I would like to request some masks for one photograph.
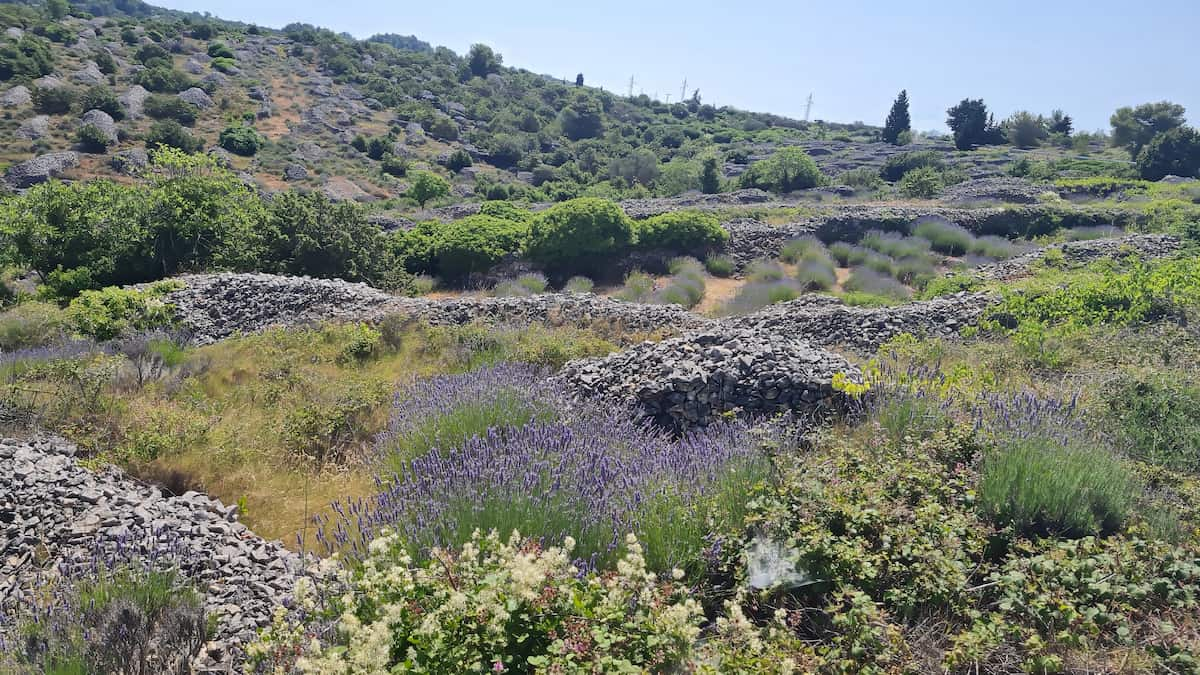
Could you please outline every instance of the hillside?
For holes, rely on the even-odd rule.
[[[133,0],[0,4],[0,134],[5,188],[0,203],[0,672],[21,675],[495,673],[899,674],[916,673],[1200,674],[1200,134],[1186,125],[1183,107],[1163,101],[1115,111],[1111,134],[1077,133],[1064,112],[993,120],[982,101],[965,99],[948,109],[949,137],[914,135],[903,90],[882,127],[800,121],[703,104],[632,98],[511,68],[484,45],[463,56],[398,33],[360,41],[302,24],[275,30],[155,8]]]

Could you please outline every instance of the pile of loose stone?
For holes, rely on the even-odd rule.
[[[0,440],[0,462],[6,467],[0,476],[0,529],[4,554],[0,562],[0,597],[6,610],[20,604],[22,596],[35,590],[29,586],[65,568],[90,566],[94,561],[154,561],[174,567],[205,591],[205,612],[218,617],[215,635],[194,662],[197,672],[240,672],[236,667],[243,659],[243,646],[256,637],[259,628],[270,624],[274,608],[290,600],[295,582],[309,562],[275,542],[263,540],[237,521],[237,508],[193,492],[174,497],[132,479],[113,467],[94,473],[77,464],[74,445],[60,439],[42,438],[29,440]]]
[[[793,411],[804,415],[836,411],[844,404],[843,395],[832,389],[833,376],[842,372],[853,381],[861,380],[861,372],[842,357],[814,346],[790,333],[719,327],[653,343],[647,342],[601,358],[583,359],[570,362],[554,377],[557,383],[578,399],[599,399],[618,407],[633,406],[659,423],[676,428],[703,426],[732,411],[756,415]]]
[[[924,336],[955,338],[964,327],[975,325],[986,309],[997,301],[996,296],[984,293],[961,293],[890,307],[870,308],[846,306],[838,299],[826,296],[809,296],[770,306],[747,316],[730,319],[725,325],[763,333],[789,335],[818,345],[843,347],[861,353],[872,353],[882,344],[903,333]]]
[[[589,294],[544,294],[527,297],[469,297],[446,300],[395,297],[366,285],[336,280],[256,274],[219,273],[177,277],[182,287],[167,293],[163,300],[175,306],[178,318],[197,344],[207,344],[236,334],[260,331],[270,327],[313,324],[329,320],[353,320],[374,321],[389,315],[403,315],[438,325],[464,324],[476,321],[519,325],[537,323],[559,326],[595,327],[645,333],[664,329],[687,330],[712,323],[677,306],[628,303]]]
[[[1177,237],[1165,234],[1135,234],[1126,237],[1076,241],[1037,249],[1013,258],[977,268],[972,273],[983,279],[994,280],[1005,280],[1029,275],[1036,264],[1044,259],[1048,251],[1057,250],[1062,252],[1064,262],[1074,265],[1084,264],[1103,258],[1120,258],[1132,255],[1143,261],[1166,257],[1174,254],[1180,250],[1182,243]]]

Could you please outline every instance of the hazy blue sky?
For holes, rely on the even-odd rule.
[[[1119,106],[1166,99],[1186,105],[1191,123],[1200,122],[1199,0],[1001,0],[994,2],[943,0],[810,2],[806,0],[743,2],[612,0],[606,2],[430,0],[404,2],[244,0],[150,0],[156,4],[276,27],[298,20],[364,38],[379,32],[410,34],[464,54],[471,43],[486,42],[503,55],[505,64],[570,78],[583,71],[588,84],[624,93],[631,75],[636,78],[635,90],[677,101],[684,78],[708,102],[802,118],[808,93],[814,94],[813,119],[880,124],[900,88],[908,89],[915,129],[944,129],[945,109],[965,97],[983,98],[999,119],[1021,108],[1046,113],[1060,107],[1076,118],[1077,129],[1107,128],[1110,113]]]

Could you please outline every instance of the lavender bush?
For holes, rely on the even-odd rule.
[[[547,421],[535,419],[522,426],[493,427],[455,447],[439,448],[401,463],[391,480],[379,482],[380,493],[370,498],[334,504],[335,515],[318,519],[318,538],[328,550],[346,550],[353,558],[365,554],[367,543],[387,529],[397,533],[415,555],[425,555],[433,547],[457,546],[469,540],[474,530],[512,532],[551,541],[574,537],[580,558],[592,564],[613,562],[619,542],[629,533],[637,533],[655,556],[651,563],[656,570],[689,565],[698,559],[706,534],[739,523],[747,490],[768,475],[770,463],[746,428],[738,424],[718,424],[676,439],[635,419],[626,411],[590,410]]]

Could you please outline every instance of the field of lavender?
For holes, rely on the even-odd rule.
[[[1024,275],[980,273],[969,280],[976,293],[870,310],[812,297],[687,329],[675,338],[542,323],[431,325],[419,315],[391,314],[313,324],[305,311],[296,324],[199,344],[179,326],[159,325],[166,290],[118,291],[66,310],[30,300],[0,315],[4,423],[14,436],[53,432],[78,446],[5,441],[14,469],[0,496],[6,558],[0,604],[0,669],[21,673],[169,672],[346,673],[407,672],[1196,672],[1200,665],[1200,384],[1193,365],[1200,359],[1200,259],[1186,241],[1173,255],[1142,261],[1135,246],[1087,248],[1025,262]],[[802,239],[786,255],[811,272],[843,248]],[[913,245],[916,237],[878,234],[847,253]],[[694,425],[670,406],[713,413]],[[957,231],[924,231],[925,243]],[[680,267],[681,285],[697,267]]]

